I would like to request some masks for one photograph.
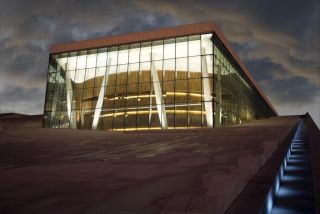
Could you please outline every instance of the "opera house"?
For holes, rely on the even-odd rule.
[[[214,22],[201,23],[107,37],[51,46],[49,64],[44,115],[44,127],[113,130],[137,130],[190,128],[226,126],[245,122],[259,118],[266,118],[278,115],[271,104],[253,79]]]
[[[309,114],[285,116],[279,116],[222,34],[213,22],[202,23],[55,45],[50,47],[50,51],[44,115],[27,115],[12,113],[0,114],[0,185],[0,209],[0,213],[69,213],[73,214],[86,213],[213,214],[257,213],[261,214],[294,213],[320,213],[320,131]],[[105,130],[111,131],[94,131],[90,129]]]

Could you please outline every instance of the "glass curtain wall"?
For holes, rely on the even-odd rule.
[[[268,117],[274,115],[267,105],[219,39],[211,34],[202,34],[168,39],[73,52],[64,53],[50,56],[45,109],[44,127],[114,130],[131,130],[170,129],[225,126],[249,121],[259,117]]]
[[[213,54],[212,33],[176,38],[89,50],[59,54],[50,56],[47,90],[45,106],[45,127],[115,130],[173,129],[199,127],[214,127],[213,104]]]
[[[214,109],[214,119],[216,127],[230,125],[249,121],[258,118],[265,118],[275,116],[275,114],[261,95],[232,56],[227,50],[221,40],[214,34],[214,85],[214,93],[213,97]]]
[[[221,126],[225,126],[249,121],[256,118],[255,109],[254,91],[253,90],[241,75],[242,72],[234,66],[230,60],[226,56],[223,52],[223,48],[215,44],[214,47],[214,57],[215,61],[214,66],[214,99],[215,119],[215,123],[216,127]]]

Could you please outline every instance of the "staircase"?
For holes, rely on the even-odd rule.
[[[313,190],[312,177],[310,155],[309,146],[308,144],[306,121],[302,118],[300,122],[291,144],[286,166],[284,167],[283,174],[280,181],[280,186],[275,198],[273,207],[271,211],[272,214],[286,214],[311,213],[315,213],[314,207]]]

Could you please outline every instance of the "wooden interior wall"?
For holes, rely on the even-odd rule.
[[[125,119],[128,120],[126,127],[136,126],[137,120],[139,120],[139,126],[160,127],[160,123],[156,109],[156,101],[151,80],[151,70],[143,70],[141,71],[133,71],[109,75],[108,83],[106,88],[103,108],[111,110],[107,114],[115,113],[116,108],[117,113],[126,112],[128,108],[141,108],[144,113],[127,115]],[[201,112],[205,110],[201,103],[202,99],[202,81],[200,72],[191,72],[168,70],[167,71],[157,70],[162,89],[164,105],[168,105],[166,114],[168,119],[169,126],[185,126],[189,124],[193,126],[201,127],[206,117]],[[75,84],[75,91],[76,115],[77,121],[85,120],[85,127],[90,129],[90,123],[96,104],[100,92],[103,76],[89,79],[83,83]],[[115,121],[110,121],[111,116],[102,117],[101,121],[106,127],[102,129],[111,128],[124,128],[124,119],[120,114]],[[150,98],[150,90],[151,92],[152,112],[150,125],[144,121],[149,119]],[[174,106],[174,104],[187,104],[190,103],[199,105],[181,106]],[[200,112],[199,114],[191,113],[187,111]],[[180,114],[173,114],[178,110]],[[83,113],[84,118],[80,118]],[[176,96],[174,93],[178,93]]]

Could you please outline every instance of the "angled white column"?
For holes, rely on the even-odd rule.
[[[175,77],[177,80],[178,75],[177,77],[178,71],[177,66],[175,61]]]
[[[216,65],[217,71],[217,80],[215,86],[216,101],[215,102],[215,126],[218,127],[221,125],[221,114],[222,116],[221,107],[222,100],[221,91],[221,66],[217,61]]]
[[[59,91],[61,91],[62,84],[61,86],[61,84],[57,84],[58,89],[56,90],[55,88],[53,99],[51,111],[51,119],[49,120],[54,121],[54,126],[55,124],[56,126],[56,120],[55,122],[54,120],[56,113],[56,109],[59,102],[61,103],[63,101],[59,100],[62,98],[60,97],[59,96]],[[57,78],[63,79],[60,73],[60,71],[59,73],[58,71],[56,79]]]
[[[53,97],[53,100],[51,108],[51,114],[50,121],[53,121],[55,117],[56,112],[56,108],[59,100],[58,97],[59,99],[59,93],[61,85],[56,82],[57,80],[55,80],[56,85],[58,88],[57,90],[55,89]],[[62,78],[60,74],[60,72],[59,72],[55,75],[57,75],[55,78],[57,79],[58,78],[57,76],[59,75],[59,78]],[[56,124],[56,121],[53,122],[55,122],[54,125]]]
[[[71,82],[70,73],[71,72],[66,71],[66,78],[65,83],[66,81],[67,97],[67,108],[69,120],[70,126],[70,128],[76,128],[76,120],[75,116],[72,111],[72,103],[73,91]]]
[[[165,60],[162,61],[163,65],[162,63],[163,71],[163,73],[162,74],[164,79],[165,77],[166,72],[165,67]]]
[[[152,100],[153,96],[152,98],[153,90],[153,85],[149,86],[151,87],[150,92],[149,108],[149,125],[151,123],[152,111]]]
[[[58,91],[55,91],[54,93],[53,100],[51,108],[51,115],[50,119],[51,117],[50,121],[53,121],[55,117],[57,103],[58,101]],[[56,123],[55,121],[54,125]]]
[[[80,118],[81,116],[81,128],[84,128],[84,111],[85,110],[81,109]]]
[[[167,129],[168,127],[167,119],[164,105],[162,101],[163,96],[162,95],[161,86],[159,80],[158,74],[156,68],[155,63],[156,62],[152,61],[151,70],[152,81],[155,94],[157,109],[162,129]]]
[[[103,78],[99,94],[95,109],[94,116],[92,124],[92,129],[97,129],[97,127],[99,120],[103,104],[105,92],[105,87],[107,86],[107,82],[108,82],[110,66],[109,66],[111,63],[111,59],[109,59],[107,64],[107,68]]]
[[[56,121],[54,120],[55,116],[56,112],[56,108],[58,100],[58,91],[60,90],[60,86],[61,85],[57,84],[57,76],[54,77],[56,78],[52,81],[58,86],[58,90],[54,90],[53,101],[51,107],[50,124],[52,128],[52,122],[54,121],[54,128],[56,125]],[[58,64],[58,68],[57,71],[58,71],[56,75],[60,74],[60,68]]]
[[[59,102],[61,105],[62,100],[60,100],[61,98],[61,94],[59,98],[59,91],[61,91],[61,87],[64,85],[58,84],[57,85],[58,89],[55,89],[53,99],[51,111],[51,121],[53,121],[55,122],[54,125],[56,125],[56,122],[54,120],[56,113],[56,109]],[[60,82],[61,80],[65,80],[65,85],[66,83],[66,78],[63,78],[60,70],[58,70],[55,82]],[[71,103],[71,105],[69,104],[69,108],[67,109],[68,111],[69,121],[71,121],[70,117],[71,113],[72,102],[68,101],[70,102],[67,103]],[[72,90],[72,86],[71,89],[69,90]],[[59,79],[58,81],[56,80]],[[72,97],[72,92],[71,95]],[[71,86],[71,83],[70,84]],[[72,98],[71,99],[72,101]],[[68,105],[67,106],[68,108]]]
[[[211,88],[209,78],[206,56],[205,57],[205,50],[206,49],[202,48],[202,57],[202,71],[203,89],[205,105],[206,116],[207,124],[208,127],[213,127],[213,112],[212,103],[211,92]]]

